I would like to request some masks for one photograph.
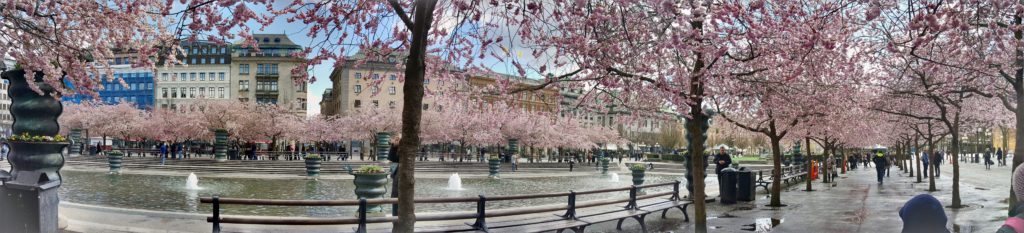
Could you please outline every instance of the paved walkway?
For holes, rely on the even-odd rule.
[[[927,178],[920,183],[895,168],[890,171],[890,177],[881,185],[876,182],[874,168],[851,171],[840,177],[834,187],[819,180],[813,182],[815,192],[803,192],[803,183],[785,188],[781,199],[787,207],[775,208],[764,207],[770,201],[765,194],[759,194],[757,202],[729,205],[713,204],[709,206],[709,232],[865,232],[900,232],[903,224],[898,212],[905,202],[917,194],[929,193],[937,197],[945,206],[951,203],[952,165],[946,164],[942,169],[942,176],[935,182],[939,191],[928,192]],[[1009,191],[1009,168],[1004,167],[986,171],[980,164],[965,164],[961,169],[961,186],[962,202],[971,206],[956,210],[947,208],[946,212],[950,221],[948,228],[953,232],[994,232],[1005,218],[1006,206],[1004,200]],[[692,224],[669,220],[654,223],[654,230],[665,232],[692,232]]]

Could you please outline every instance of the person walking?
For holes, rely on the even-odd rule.
[[[946,153],[941,152],[937,152],[937,154],[935,157],[934,162],[933,160],[932,165],[934,168],[934,172],[931,174],[933,175],[937,178],[941,177],[941,173],[940,171],[941,165],[944,159],[944,154]]]
[[[870,161],[871,163],[871,158],[872,158],[869,153],[865,153],[863,156],[863,166],[866,168],[871,167]]]
[[[878,151],[876,155],[873,159],[877,174],[877,180],[879,184],[883,184],[883,179],[886,172],[887,163],[888,163],[884,153],[882,151]]]
[[[1002,149],[1003,148],[997,148],[996,154],[996,158],[998,163],[998,166],[1006,166],[1005,161],[1004,153]]]
[[[991,170],[991,165],[993,164],[992,159],[991,149],[990,148],[986,148],[986,150],[983,156],[984,161],[984,165],[986,169],[987,170]]]
[[[160,164],[163,165],[164,165],[169,152],[169,150],[168,146],[166,142],[162,142],[160,146]]]
[[[929,157],[930,157],[927,152],[922,152],[921,160],[922,162],[923,167],[925,170],[923,174],[925,178],[929,177],[932,170],[929,162],[930,161]]]
[[[569,160],[569,168],[570,172],[572,172],[574,167],[575,161],[573,160]]]
[[[716,165],[716,174],[720,179],[721,177],[721,171],[725,168],[729,167],[729,166],[732,162],[730,156],[726,151],[725,147],[720,147],[719,149],[719,153],[714,156],[714,160]]]
[[[901,233],[949,233],[950,231],[946,228],[947,218],[943,205],[935,197],[928,194],[920,194],[907,201],[899,211],[899,215],[904,224]]]

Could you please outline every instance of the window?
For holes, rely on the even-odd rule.
[[[221,81],[225,81],[225,74],[224,72],[220,72],[219,74],[218,72],[218,80]]]
[[[249,64],[240,64],[239,67],[239,74],[249,74]]]
[[[207,53],[207,49],[208,48],[204,47],[202,48],[201,49],[201,54],[205,54]]]
[[[161,81],[168,81],[169,74],[167,73],[162,73],[161,77]]]
[[[225,88],[223,87],[219,87],[218,89],[219,95],[218,93],[219,97],[220,98],[225,98]]]
[[[220,49],[220,53],[222,54],[226,53],[226,47],[221,47]],[[222,61],[223,63],[223,58],[221,59]]]
[[[149,90],[153,90],[154,86],[153,87],[153,83],[146,83],[146,89]]]
[[[361,73],[356,73],[355,75],[355,79],[362,79],[362,77]]]
[[[199,87],[199,93],[201,98],[205,98],[206,97],[205,92],[205,87]]]
[[[395,95],[396,93],[396,88],[392,86],[393,87],[389,87],[388,90],[389,94],[391,95]]]
[[[195,93],[196,95],[196,89],[195,87],[191,87],[189,92],[190,94],[189,93],[189,98],[196,98]]]
[[[130,90],[140,90],[138,86],[138,83],[131,83],[130,86]]]
[[[162,98],[168,98],[168,88],[163,88],[161,89],[162,91]]]
[[[180,73],[178,77],[177,78],[181,81],[186,81],[187,75],[186,73]]]
[[[392,74],[391,76],[390,74],[389,80],[393,81],[397,80],[397,79],[396,75]]]
[[[191,81],[196,81],[196,73],[191,73],[189,74],[190,80]]]
[[[259,74],[263,74],[267,71],[265,71],[265,67],[264,64],[257,64],[257,72],[258,76]]]
[[[355,108],[359,108],[361,105],[361,100],[355,100],[354,102],[354,106]]]
[[[206,58],[201,58],[200,60],[200,64],[206,64],[206,60],[207,62]]]
[[[396,101],[389,101],[389,108],[394,109],[396,105],[395,102]]]
[[[374,100],[372,101],[373,107],[379,107],[379,102],[378,100]]]
[[[225,64],[225,60],[222,56],[222,58],[219,58],[219,64]]]
[[[191,58],[191,60],[190,64],[197,64],[197,59],[195,58]]]
[[[206,79],[206,73],[199,73],[199,81],[205,81]]]
[[[379,93],[379,87],[377,86],[373,86],[372,89],[372,93],[374,94]]]
[[[278,74],[278,64],[269,64],[268,67],[268,71],[270,74],[274,74],[274,75]]]
[[[171,88],[171,98],[178,98],[178,95],[177,88]]]
[[[361,85],[355,85],[354,88],[354,93],[359,94],[357,93],[361,93],[362,90]]]
[[[247,91],[249,88],[249,81],[247,80],[239,80],[239,90],[242,91]]]
[[[378,80],[380,79],[379,74],[373,74],[373,80]]]
[[[208,98],[214,98],[216,96],[215,93],[215,88],[213,87],[209,87],[208,89],[207,87],[208,93],[206,96]]]

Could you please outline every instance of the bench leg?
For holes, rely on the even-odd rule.
[[[585,228],[587,227],[585,224],[584,226],[576,227],[577,228],[572,228],[572,230],[576,233],[583,233],[585,232]]]
[[[686,210],[689,205],[690,204],[684,204],[681,210],[684,215],[684,220],[685,222],[689,222],[690,220],[688,214]]]
[[[646,225],[644,219],[646,216],[646,214],[642,214],[644,215],[636,216],[634,217],[639,223],[642,229],[642,232],[647,233]]]
[[[625,219],[624,217],[623,219],[619,219],[617,224],[617,228],[615,229],[619,230],[622,230],[621,226],[623,222]]]

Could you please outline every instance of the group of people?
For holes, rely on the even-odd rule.
[[[983,155],[984,163],[986,170],[991,170],[991,165],[1006,166],[1006,157],[1007,157],[1002,148],[997,148],[995,154],[995,161],[992,160],[992,149],[988,147]],[[974,163],[978,163],[977,153],[975,156]]]

